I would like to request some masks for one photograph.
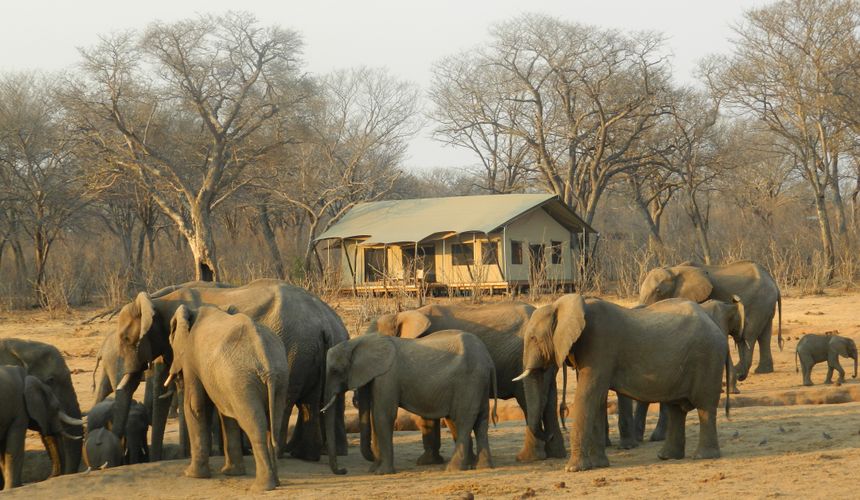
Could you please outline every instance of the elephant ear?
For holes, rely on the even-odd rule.
[[[379,335],[363,337],[356,344],[351,353],[351,360],[347,375],[348,389],[355,389],[365,385],[375,378],[385,373],[392,367],[396,352],[392,338]]]
[[[732,295],[732,302],[736,307],[738,316],[739,330],[739,334],[742,339],[743,337],[745,327],[746,317],[745,306],[741,299],[738,295]]]
[[[396,318],[397,332],[397,336],[403,338],[417,338],[421,336],[431,327],[431,320],[424,314],[415,310],[402,312],[397,314]]]
[[[140,315],[140,332],[139,339],[143,339],[151,329],[154,321],[155,311],[153,303],[149,295],[145,292],[140,292],[136,298],[135,303]]]
[[[703,269],[692,266],[679,266],[674,269],[676,279],[674,296],[691,300],[700,303],[708,299],[713,289],[713,286],[707,274]]]
[[[186,335],[190,333],[192,318],[191,311],[184,305],[180,305],[175,312],[170,324],[170,342],[172,343],[175,341],[177,333],[180,335]]]
[[[50,411],[48,403],[49,400],[46,393],[46,388],[38,378],[28,375],[25,379],[24,395],[26,410],[30,420],[36,422],[40,432],[44,435],[52,434],[50,423]]]
[[[581,335],[586,325],[585,314],[585,303],[583,297],[578,294],[570,294],[562,297],[553,304],[553,344],[557,367],[563,367],[572,347]]]

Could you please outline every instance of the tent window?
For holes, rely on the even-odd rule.
[[[487,265],[495,265],[499,263],[498,254],[498,242],[494,241],[488,242],[482,242],[481,248],[482,260],[482,264]]]
[[[473,244],[467,243],[460,244],[452,244],[452,261],[453,265],[474,265],[474,248]]]
[[[523,264],[523,251],[522,242],[518,241],[511,241],[511,263],[516,265],[519,264]]]
[[[364,251],[364,278],[365,282],[371,282],[382,281],[385,270],[385,248],[366,248]]]
[[[563,242],[559,241],[551,241],[551,264],[562,264],[562,248]]]

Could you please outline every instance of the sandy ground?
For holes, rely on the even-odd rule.
[[[860,468],[860,401],[860,383],[851,378],[841,387],[818,385],[805,389],[794,369],[794,347],[802,334],[838,330],[840,334],[860,340],[860,293],[831,292],[826,295],[783,299],[783,334],[786,339],[785,349],[779,353],[774,335],[775,374],[753,375],[739,385],[742,394],[733,397],[731,421],[721,411],[718,423],[723,459],[704,461],[688,459],[664,462],[655,457],[660,443],[645,443],[635,450],[608,449],[611,468],[579,473],[564,473],[565,460],[558,459],[520,465],[514,458],[522,443],[523,425],[512,402],[500,403],[500,415],[506,420],[490,430],[490,442],[496,469],[449,473],[441,466],[415,466],[415,459],[421,454],[420,435],[414,431],[399,431],[395,439],[396,475],[383,477],[367,474],[368,463],[360,457],[357,434],[351,434],[349,456],[341,458],[341,464],[350,470],[347,476],[332,476],[325,462],[310,463],[284,458],[279,464],[282,487],[260,496],[289,495],[305,498],[339,497],[344,498],[464,498],[469,497],[517,498],[583,495],[642,498],[742,496],[748,498],[787,496],[826,497],[853,497],[857,488],[852,473]],[[188,460],[173,460],[48,479],[48,459],[36,434],[29,435],[24,487],[1,494],[5,497],[50,498],[80,497],[93,498],[125,497],[130,498],[200,498],[250,496],[251,477],[227,477],[216,473],[223,459],[212,456],[213,479],[187,479],[181,474]],[[21,337],[55,344],[66,356],[83,410],[92,406],[92,372],[103,335],[111,329],[112,323],[79,324],[94,311],[76,311],[67,317],[53,320],[37,312],[0,313],[0,337]],[[699,433],[694,411],[687,420],[687,451],[692,454]],[[166,438],[171,453],[177,440],[176,421],[170,421]],[[346,299],[335,305],[340,313],[350,317],[355,306]],[[822,363],[813,370],[813,381],[820,385],[827,369]],[[452,442],[445,438],[442,452],[447,458],[452,452]],[[618,440],[614,414],[610,416],[611,438]],[[359,322],[347,316],[346,323],[358,334]],[[245,457],[249,474],[253,474],[253,459]],[[852,361],[841,362],[850,378]],[[576,387],[568,387],[569,403]],[[656,418],[649,417],[649,428]]]

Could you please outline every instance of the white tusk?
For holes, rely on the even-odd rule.
[[[131,376],[131,373],[126,373],[123,377],[120,382],[117,386],[115,390],[116,391],[118,391],[124,389],[130,380]]]
[[[61,431],[61,434],[65,437],[69,439],[76,440],[80,440],[84,437],[82,436],[78,436],[72,435],[63,431]]]
[[[532,369],[526,369],[523,373],[511,380],[514,381],[514,382],[522,380],[525,378],[530,374],[531,370]]]
[[[174,379],[175,375],[174,373],[170,373],[168,377],[165,381],[163,385],[165,388],[169,386],[169,385],[172,381]]]
[[[109,462],[107,460],[103,465],[99,467],[100,470],[104,470],[104,469],[108,468],[108,466]]]
[[[83,420],[71,417],[64,412],[60,410],[58,413],[60,420],[64,423],[69,425],[80,426],[84,424]]]
[[[331,399],[326,406],[321,409],[321,413],[325,413],[335,402],[336,401],[337,395],[334,395]]]

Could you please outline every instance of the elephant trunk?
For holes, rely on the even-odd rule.
[[[542,425],[542,417],[545,404],[547,399],[545,394],[541,393],[543,370],[532,370],[530,374],[523,380],[525,396],[526,396],[526,412],[528,428],[536,438],[543,441],[548,441],[551,437],[545,430]]]
[[[62,473],[62,461],[60,450],[60,444],[58,438],[53,435],[43,435],[42,439],[51,461],[52,465],[51,477],[57,476]]]
[[[63,462],[62,463],[62,474],[73,474],[79,471],[82,458],[82,442],[80,438],[84,433],[83,424],[80,420],[82,415],[76,395],[70,378],[68,384],[63,384],[56,392],[62,410],[69,418],[63,422],[63,428],[65,433],[73,437],[71,438],[63,436],[60,443]]]
[[[324,413],[324,417],[326,436],[330,437],[326,441],[326,446],[330,469],[334,474],[339,475],[346,474],[347,470],[338,466],[335,433],[335,423],[337,411],[330,409]]]
[[[115,399],[114,412],[112,422],[112,432],[119,438],[124,437],[133,394],[139,385],[141,376],[141,372],[125,375],[129,378],[123,377],[126,382],[122,387],[118,387],[115,391]]]
[[[151,455],[150,459],[153,461],[161,461],[163,453],[163,441],[168,414],[172,403],[172,398],[165,398],[161,397],[169,390],[164,385],[168,369],[166,363],[154,363],[151,376],[152,382],[148,380],[146,386],[149,403],[147,407],[152,409],[150,417],[151,425]]]
[[[737,380],[742,381],[747,378],[752,362],[752,353],[751,349],[744,340],[740,342],[736,342],[739,354],[739,362],[737,366]]]

